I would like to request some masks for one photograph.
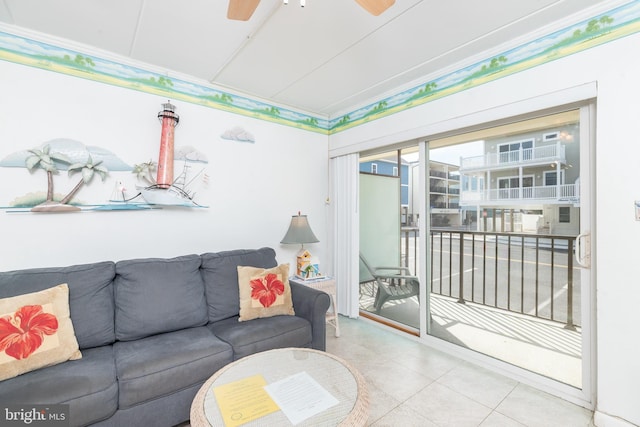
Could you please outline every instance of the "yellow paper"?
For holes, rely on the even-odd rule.
[[[279,410],[279,408],[264,389],[266,382],[262,375],[257,375],[213,388],[213,391],[226,427],[233,427],[238,426],[266,415]]]

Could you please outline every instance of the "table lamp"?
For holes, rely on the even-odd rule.
[[[311,260],[311,255],[309,251],[303,247],[305,243],[314,243],[319,241],[311,229],[306,215],[301,215],[299,211],[297,215],[293,215],[287,232],[281,242],[284,244],[301,244],[301,248],[297,255],[296,270],[296,275],[301,278],[308,278],[317,277],[319,273],[317,264],[313,264]]]

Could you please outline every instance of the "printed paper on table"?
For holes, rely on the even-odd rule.
[[[293,425],[297,424],[338,404],[340,402],[325,389],[312,377],[308,373],[304,371],[268,385],[265,388],[269,394],[278,405]]]
[[[244,379],[212,388],[226,427],[235,427],[277,411],[280,409],[265,390],[266,381],[262,375],[256,375]]]

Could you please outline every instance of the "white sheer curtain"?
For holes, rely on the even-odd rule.
[[[336,280],[337,304],[339,313],[351,317],[358,317],[359,311],[359,226],[358,193],[359,159],[358,153],[341,156],[331,159],[330,165],[332,214],[331,215],[331,234],[333,238],[332,252],[334,276]]]

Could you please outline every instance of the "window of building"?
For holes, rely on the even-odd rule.
[[[376,163],[372,163],[371,166],[371,173],[376,174],[377,174],[378,170],[378,165]]]
[[[520,177],[514,177],[498,178],[498,196],[502,199],[532,198],[533,176],[531,175],[522,177],[522,189],[520,186]]]
[[[516,189],[520,187],[520,177],[508,177],[506,178],[498,178],[498,184],[499,188],[509,188]],[[533,186],[533,178],[532,174],[527,176],[522,176],[523,183],[522,188],[528,188]]]
[[[545,171],[544,174],[544,185],[547,186],[553,186],[558,184],[557,179],[557,173],[554,171]],[[564,171],[561,171],[560,176],[560,184],[564,184]]]
[[[533,139],[526,140],[498,145],[499,161],[502,162],[516,162],[524,160],[528,160],[532,158],[532,153],[534,141]]]
[[[570,223],[571,218],[570,213],[570,207],[559,207],[559,222],[562,223]]]
[[[556,132],[552,132],[543,134],[542,140],[545,141],[551,141],[556,140],[559,138],[559,134],[556,130]]]
[[[393,176],[398,176],[398,167],[393,167]]]
[[[461,175],[460,179],[461,181],[460,188],[462,188],[462,191],[480,191],[484,190],[484,181],[483,177],[479,177],[470,175]]]

